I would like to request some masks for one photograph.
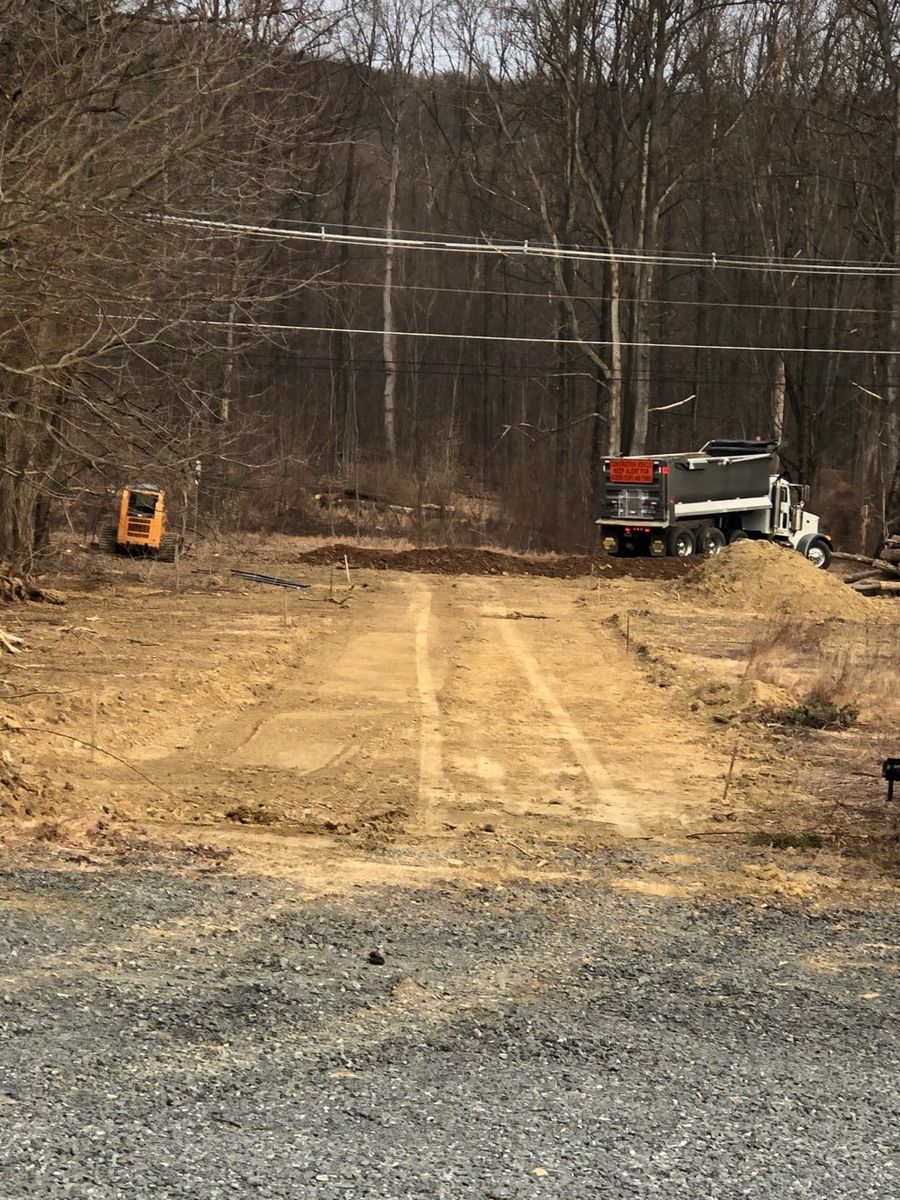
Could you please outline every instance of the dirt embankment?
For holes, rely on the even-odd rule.
[[[698,571],[682,583],[682,594],[686,600],[726,608],[775,616],[812,620],[831,618],[851,620],[876,620],[888,613],[886,609],[849,588],[835,576],[815,567],[799,554],[765,541],[739,541],[720,555],[703,561]]]
[[[345,556],[350,568],[455,575],[489,576],[493,575],[530,576],[571,579],[589,576],[642,578],[660,580],[681,578],[696,569],[694,563],[676,559],[611,558],[585,555],[527,557],[493,550],[462,547],[437,547],[395,551],[341,544],[333,544],[302,553],[294,561],[311,565],[343,565]]]

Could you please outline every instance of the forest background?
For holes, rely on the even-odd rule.
[[[806,484],[844,549],[871,549],[900,524],[900,10],[898,0],[536,0],[514,3],[363,0],[345,11],[331,0],[0,0],[0,559],[27,566],[57,528],[90,529],[110,513],[112,488],[147,480],[166,485],[182,528],[372,531],[388,512],[404,512],[418,540],[486,541],[535,549],[592,549],[602,455],[696,448],[710,437],[778,436],[786,470]]]

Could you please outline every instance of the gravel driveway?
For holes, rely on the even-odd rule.
[[[597,856],[591,885],[361,890],[349,899],[308,897],[278,881],[162,870],[25,868],[0,861],[0,1195],[6,1200],[224,1198],[560,1198],[887,1198],[900,1196],[898,1065],[898,909],[807,911],[734,902],[707,905],[613,890],[611,859]]]

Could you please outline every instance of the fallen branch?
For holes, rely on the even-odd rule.
[[[0,629],[0,646],[11,654],[19,654],[23,645],[23,639],[17,636]]]
[[[853,589],[862,594],[896,594],[900,593],[900,580],[883,581],[883,580],[870,579],[851,585]]]
[[[146,774],[122,757],[96,744],[77,737],[41,727],[19,726],[16,732],[35,733],[62,738],[99,752],[118,762],[164,793],[177,799],[177,794],[171,791]]]
[[[5,602],[23,601],[42,602],[58,605],[64,605],[66,601],[64,595],[56,590],[41,588],[28,579],[0,571],[0,598]]]
[[[880,572],[900,578],[900,567],[894,565],[882,559],[875,559],[864,555],[835,551],[832,558],[843,560],[864,563]]]
[[[544,620],[549,619],[547,615],[542,613],[534,613],[522,612],[518,610],[510,610],[500,613],[486,613],[482,615],[492,619],[501,619],[512,620],[527,619]]]
[[[721,829],[723,830],[704,831],[688,833],[686,837],[691,840],[697,840],[710,837],[727,836],[749,836],[755,831],[735,829]]]
[[[502,840],[504,840],[526,857],[533,860],[538,857],[536,854],[532,853],[523,846],[517,841],[510,837],[508,837]]]

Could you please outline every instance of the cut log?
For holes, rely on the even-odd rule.
[[[891,581],[870,579],[851,585],[855,590],[864,595],[887,594],[896,594],[900,595],[900,581],[890,580]]]
[[[843,552],[834,552],[833,558],[848,561],[860,562],[874,568],[883,573],[900,578],[900,567],[881,559],[875,559],[862,555]]]
[[[7,572],[0,571],[0,601],[7,603],[22,601],[42,602],[57,605],[63,605],[67,602],[65,595],[61,592],[54,589],[43,588],[32,581]]]
[[[65,595],[61,592],[55,589],[40,588],[30,583],[26,585],[27,589],[27,596],[30,601],[47,603],[53,605],[65,605],[66,599]]]
[[[0,647],[9,653],[14,654],[20,653],[23,645],[23,639],[17,636],[0,629]]]

